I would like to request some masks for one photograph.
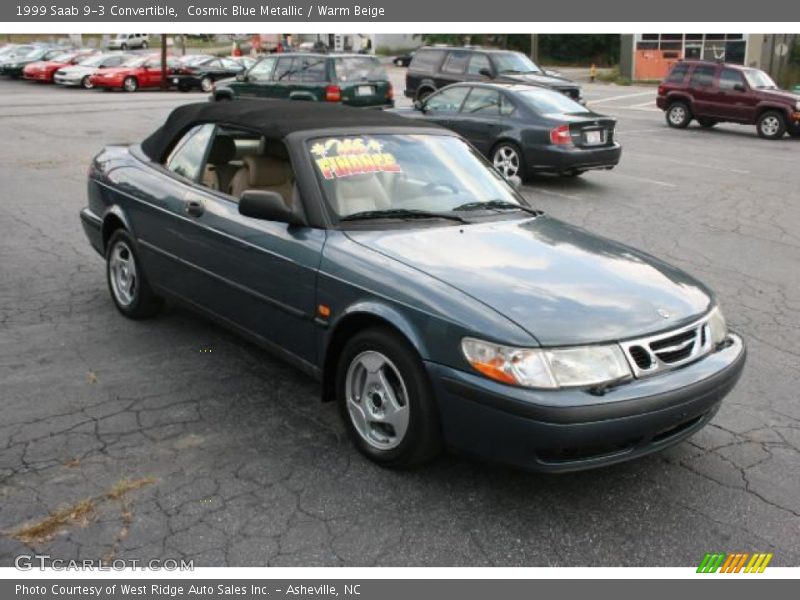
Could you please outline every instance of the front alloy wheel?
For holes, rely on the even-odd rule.
[[[123,89],[127,92],[135,92],[138,88],[138,80],[134,77],[126,77],[123,83]]]
[[[213,80],[209,77],[205,77],[201,79],[200,86],[202,91],[206,93],[210,93],[213,89]]]
[[[514,176],[521,176],[521,167],[522,161],[520,153],[517,148],[509,144],[501,144],[492,152],[492,161],[494,168],[507,178]]]
[[[442,445],[438,413],[426,372],[414,348],[401,336],[388,328],[376,327],[359,332],[346,343],[339,357],[336,374],[336,396],[340,413],[350,437],[360,452],[373,461],[383,466],[397,468],[407,468],[429,461],[439,453]]]
[[[81,83],[81,87],[84,89],[91,89],[94,87],[90,79],[89,75],[82,77]]]

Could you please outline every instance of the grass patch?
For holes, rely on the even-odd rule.
[[[625,86],[633,85],[631,79],[622,75],[617,67],[609,71],[597,71],[596,80],[601,82]]]
[[[125,497],[129,492],[157,483],[155,478],[142,478],[140,479],[123,479],[117,482],[109,491],[94,497],[85,499],[51,513],[44,518],[32,523],[27,523],[11,531],[8,535],[12,538],[27,544],[38,544],[47,542],[66,529],[74,527],[85,527],[96,517],[98,507],[101,503],[110,501],[119,502],[122,506],[123,531],[126,536],[132,517]]]

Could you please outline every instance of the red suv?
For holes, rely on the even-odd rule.
[[[769,139],[781,139],[787,131],[792,137],[800,137],[800,96],[780,89],[770,77],[761,70],[738,65],[703,61],[682,61],[675,64],[670,73],[658,88],[657,106],[666,112],[667,125],[677,128],[685,128],[695,118],[702,127],[712,127],[721,121],[756,125],[759,136]]]

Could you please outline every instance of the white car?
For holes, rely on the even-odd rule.
[[[113,50],[125,50],[141,48],[146,49],[149,45],[149,34],[118,34],[108,42],[108,49]]]
[[[131,56],[120,53],[111,53],[107,54],[94,55],[88,58],[76,65],[63,67],[54,74],[54,82],[59,85],[70,86],[80,86],[86,89],[91,89],[93,85],[90,80],[90,76],[100,69],[118,67]]]

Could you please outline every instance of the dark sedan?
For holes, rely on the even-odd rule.
[[[171,79],[171,83],[181,91],[186,92],[196,89],[209,93],[213,90],[215,81],[234,77],[245,71],[245,66],[230,58],[219,58],[211,56],[204,56],[195,60],[187,59]]]
[[[16,79],[22,77],[25,67],[31,64],[42,61],[49,61],[65,53],[63,49],[41,46],[35,47],[23,54],[12,54],[4,59],[0,64],[0,74],[12,77]]]
[[[709,422],[739,377],[746,359],[742,338],[728,330],[713,293],[689,275],[646,254],[546,216],[534,208],[461,137],[431,123],[411,121],[392,114],[322,103],[244,101],[181,105],[142,145],[109,145],[90,163],[87,205],[80,217],[91,244],[105,259],[109,292],[119,312],[133,319],[156,315],[165,297],[192,308],[251,339],[321,381],[322,399],[336,401],[350,437],[361,452],[383,466],[409,467],[431,459],[447,446],[532,469],[563,471],[605,465],[659,451],[690,436]]]
[[[614,168],[618,163],[621,155],[621,146],[615,139],[616,120],[594,113],[581,104],[556,91],[536,86],[486,83],[451,85],[414,104],[414,110],[397,111],[404,115],[432,121],[455,131],[471,142],[505,177],[518,176],[524,179],[539,173],[549,173],[564,176],[577,176],[589,170]]]

